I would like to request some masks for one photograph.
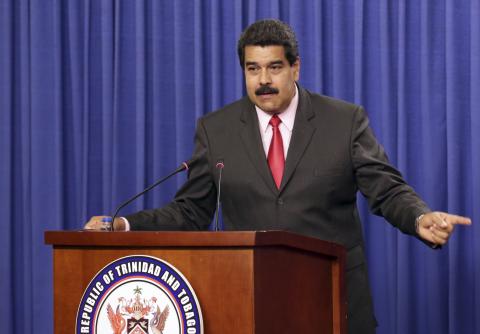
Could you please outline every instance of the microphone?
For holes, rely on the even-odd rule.
[[[156,182],[137,194],[127,200],[118,206],[113,216],[112,217],[110,230],[113,230],[113,224],[120,210],[132,202],[139,197],[143,195],[155,187],[159,185],[173,176],[185,170],[188,170],[193,161],[193,159],[191,159],[191,160],[183,162],[182,163],[178,168],[168,175],[157,181]]]
[[[221,187],[222,173],[224,166],[223,159],[219,159],[217,162],[216,167],[219,171],[218,184],[217,198],[216,207],[215,224],[214,222],[215,231],[219,231],[218,222],[220,205]]]

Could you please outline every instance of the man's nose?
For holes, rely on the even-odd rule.
[[[268,73],[268,69],[262,69],[260,76],[260,84],[262,85],[266,85],[271,84],[271,77],[269,71]]]

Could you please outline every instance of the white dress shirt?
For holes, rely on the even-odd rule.
[[[291,102],[287,108],[282,112],[277,115],[282,121],[279,126],[279,129],[281,133],[283,142],[285,159],[287,155],[292,133],[297,108],[298,104],[298,89],[299,88],[295,87],[295,94]],[[269,123],[272,115],[262,110],[257,106],[255,106],[259,122],[260,132],[265,153],[266,156],[268,156],[268,152],[273,134],[272,127]]]

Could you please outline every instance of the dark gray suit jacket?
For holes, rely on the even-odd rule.
[[[365,195],[373,213],[384,217],[392,224],[405,233],[415,235],[415,218],[428,211],[428,207],[405,182],[398,171],[390,165],[383,149],[374,136],[363,108],[346,102],[315,94],[299,87],[300,98],[281,187],[277,189],[270,173],[261,140],[257,116],[253,104],[247,97],[205,116],[198,121],[193,159],[188,180],[178,192],[173,202],[161,209],[143,211],[127,217],[132,229],[175,230],[206,229],[211,222],[215,209],[218,173],[216,163],[221,159],[224,163],[221,197],[224,228],[228,230],[286,230],[339,243],[347,247],[347,292],[350,333],[371,333],[376,325],[373,313],[366,269],[362,231],[356,203],[358,189]]]

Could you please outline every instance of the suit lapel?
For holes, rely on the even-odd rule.
[[[310,123],[309,121],[314,115],[311,105],[310,99],[305,90],[299,87],[299,104],[297,108],[291,141],[290,142],[286,161],[284,173],[280,188],[280,193],[285,188],[294,173],[295,169],[309,144],[314,133],[315,129]]]
[[[263,147],[262,140],[260,135],[258,119],[254,106],[250,101],[247,107],[243,109],[242,114],[240,119],[244,124],[243,128],[240,131],[240,136],[246,152],[253,165],[267,186],[274,194],[279,194],[269,168]]]
[[[280,189],[277,189],[270,171],[264,151],[259,129],[258,118],[257,118],[254,105],[248,100],[240,118],[244,125],[240,132],[240,136],[250,160],[252,164],[257,170],[263,180],[273,193],[277,194],[283,190],[292,176],[297,166],[310,142],[315,130],[309,121],[314,115],[311,105],[311,101],[305,90],[299,87],[299,104],[297,108],[292,136],[289,147],[286,161],[284,174],[281,184]]]

